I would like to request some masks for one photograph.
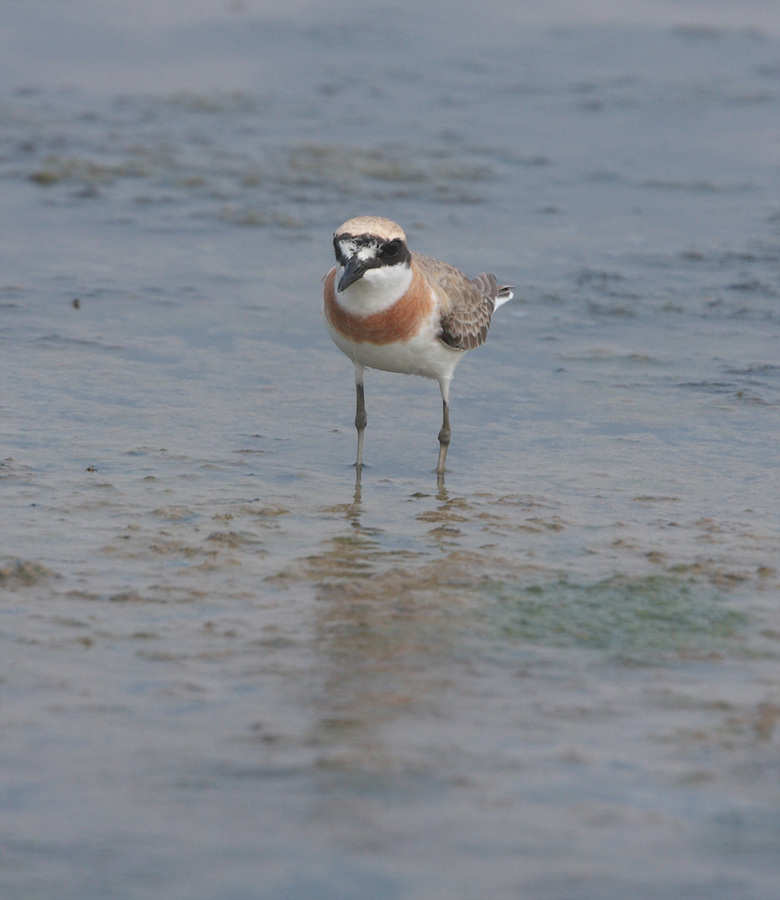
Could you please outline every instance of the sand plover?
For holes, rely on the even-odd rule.
[[[499,286],[493,274],[484,273],[471,280],[451,265],[409,250],[404,231],[395,223],[385,218],[364,216],[350,219],[338,228],[333,239],[337,265],[326,275],[323,294],[323,308],[326,327],[336,345],[354,362],[356,387],[357,470],[361,471],[364,431],[367,421],[364,392],[364,369],[369,368],[422,376],[436,380],[440,386],[443,408],[443,422],[438,438],[440,444],[437,473],[442,476],[451,435],[449,416],[449,387],[455,368],[466,352],[484,344],[494,310],[512,297],[511,286]]]

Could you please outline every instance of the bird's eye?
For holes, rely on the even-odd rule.
[[[381,254],[383,259],[388,261],[392,261],[398,258],[401,252],[401,242],[397,240],[392,240],[384,246]]]

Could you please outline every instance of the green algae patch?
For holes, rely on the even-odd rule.
[[[708,585],[662,576],[636,577],[619,575],[594,583],[576,583],[566,580],[522,586],[505,583],[492,586],[496,601],[494,624],[504,636],[536,643],[601,650],[618,657],[641,663],[654,663],[681,656],[705,657],[722,653],[733,647],[748,619],[744,613],[730,606]]]

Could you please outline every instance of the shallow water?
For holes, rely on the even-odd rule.
[[[415,5],[305,4],[137,3],[130,22],[119,5],[78,0],[41,16],[36,2],[11,7],[0,40],[0,202],[6,227],[0,243],[0,698],[0,894],[5,898],[513,898],[775,898],[780,865],[780,543],[777,421],[780,408],[778,130],[780,35],[772,2],[721,3],[545,5],[457,4],[445,23]],[[439,402],[436,384],[369,372],[365,472],[355,487],[352,369],[322,330],[318,301],[335,225],[365,211],[401,221],[414,248],[516,284],[516,300],[498,312],[487,345],[460,364],[452,390],[453,441],[445,486],[435,479]]]

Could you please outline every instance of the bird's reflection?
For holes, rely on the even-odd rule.
[[[445,472],[437,472],[437,492],[436,497],[439,502],[447,502],[449,499],[449,493],[446,488],[445,483]]]
[[[453,552],[459,545],[458,525],[463,519],[461,499],[447,491],[444,474],[428,475],[398,512],[391,534],[385,531],[384,483],[374,486],[371,469],[360,466],[354,470],[354,483],[344,482],[345,503],[340,507],[342,526],[321,545],[320,552],[308,559],[312,579],[317,587],[315,643],[322,688],[313,736],[329,764],[347,769],[392,767],[395,750],[385,740],[385,730],[400,720],[412,726],[421,709],[436,709],[444,699],[439,675],[470,629],[462,625],[463,604],[459,602],[461,586],[452,584]],[[366,474],[366,491],[363,495],[363,475]]]
[[[346,519],[356,528],[361,528],[360,517],[363,513],[362,500],[362,465],[357,464],[352,503],[347,506],[346,513]]]
[[[353,491],[352,502],[347,505],[345,511],[345,517],[353,527],[358,528],[362,527],[360,519],[364,512],[362,501],[362,481],[363,465],[355,467],[356,471]],[[450,499],[450,495],[445,483],[445,473],[436,471],[436,499],[441,503],[447,503]]]

